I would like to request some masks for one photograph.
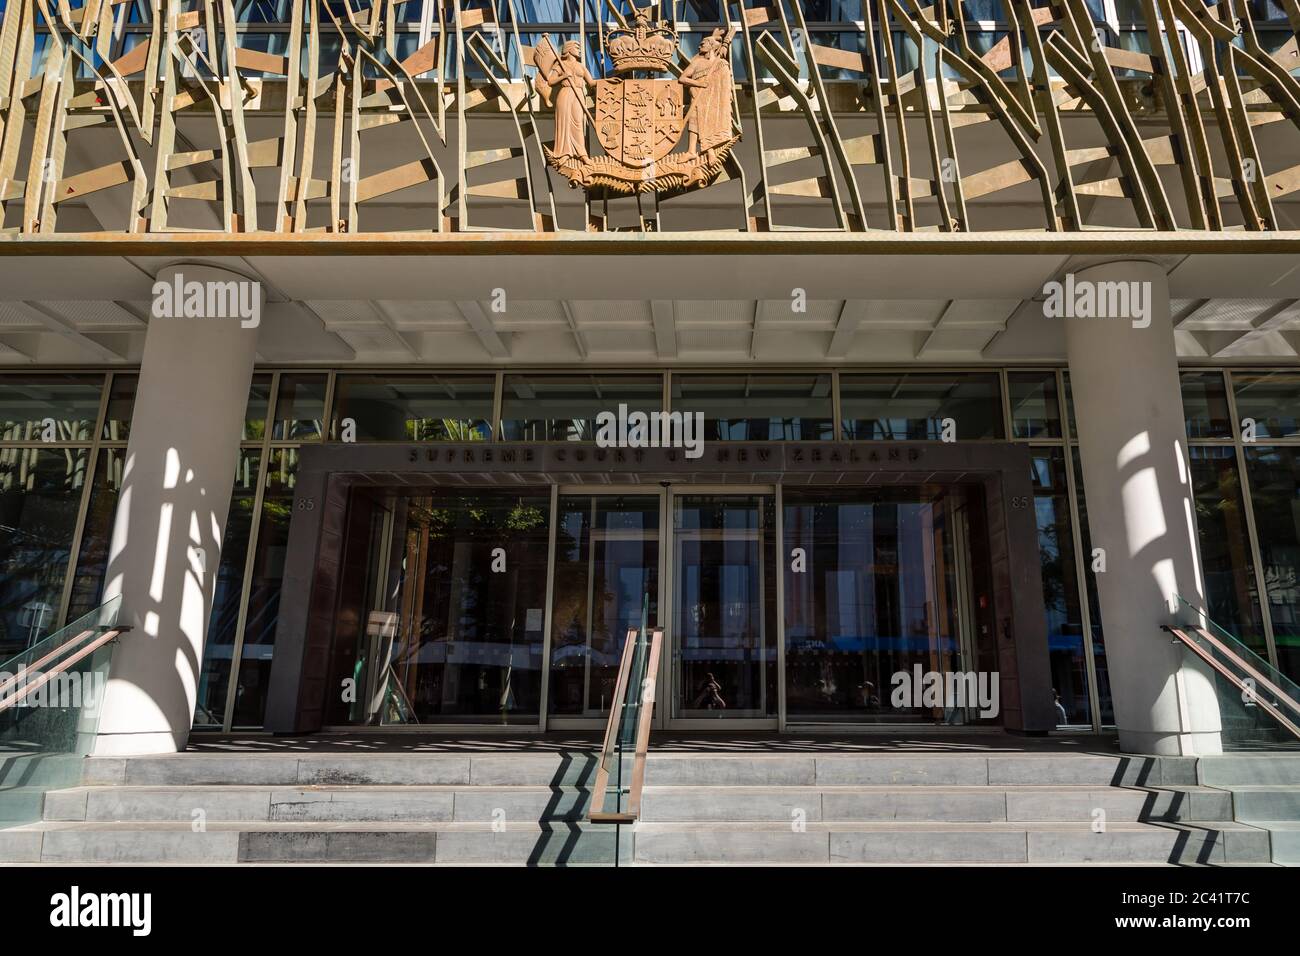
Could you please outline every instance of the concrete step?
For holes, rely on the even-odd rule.
[[[1223,792],[1232,794],[1235,819],[1243,822],[1300,820],[1300,785],[1268,784],[1264,785],[1233,785],[1224,787]]]
[[[1084,787],[933,787],[917,785],[908,787],[647,787],[643,794],[642,819],[647,822],[887,822],[1066,822],[1166,820],[1213,821],[1233,818],[1230,794],[1210,788],[1189,786],[1160,790]]]
[[[85,758],[79,754],[30,752],[0,748],[0,788],[42,787],[48,788],[74,785],[81,778]]]
[[[1269,833],[1235,823],[1181,824],[1116,823],[1095,834],[1087,824],[811,823],[799,831],[786,824],[644,823],[623,830],[577,823],[503,825],[442,823],[374,824],[215,823],[198,833],[185,823],[40,823],[0,832],[0,862],[125,864],[156,863],[220,864],[353,862],[418,864],[611,865],[616,851],[623,863],[674,864],[859,864],[972,863],[997,864],[1268,864]]]
[[[630,832],[617,833],[614,827],[574,823],[475,823],[337,824],[242,821],[211,823],[198,833],[187,823],[68,823],[46,822],[0,831],[0,863],[90,863],[99,864],[372,863],[490,865],[612,865],[616,849],[625,863],[631,863],[632,840]]]
[[[1195,758],[1068,754],[985,755],[981,754],[908,755],[860,754],[750,756],[723,754],[658,754],[651,754],[647,762],[647,786],[1017,786],[1029,785],[1104,786],[1142,786],[1195,785]]]
[[[0,829],[41,819],[45,790],[41,787],[12,787],[0,789]]]
[[[192,785],[172,786],[77,787],[49,793],[43,819],[52,822],[190,822],[198,818],[211,822],[261,821],[266,822],[376,823],[391,822],[541,822],[584,819],[590,806],[590,792],[587,788],[401,786],[321,787]]]
[[[1268,833],[1236,823],[1220,822],[1199,825],[1130,823],[1108,824],[1105,833],[1094,833],[1088,824],[939,824],[862,823],[844,824],[810,824],[800,833],[788,825],[724,824],[640,824],[636,827],[634,858],[637,863],[663,864],[768,863],[819,864],[906,864],[929,863],[1036,864],[1151,864],[1166,863],[1217,865],[1270,862]]]
[[[1196,787],[1155,790],[1077,787],[915,787],[647,787],[643,799],[642,819],[653,822],[785,822],[799,816],[806,821],[1011,822],[1092,821],[1100,808],[1108,820],[1218,820],[1231,817],[1231,797],[1226,791]],[[453,787],[425,786],[304,787],[195,785],[173,786],[75,787],[48,793],[42,817],[49,822],[95,821],[187,822],[191,821],[448,822],[583,820],[590,806],[590,790],[572,787]]]
[[[851,785],[934,786],[1034,785],[1159,787],[1196,785],[1196,758],[1069,754],[986,755],[982,754],[906,755],[873,754],[765,755],[652,752],[647,759],[647,786],[846,786]],[[595,778],[596,756],[589,751],[547,754],[433,754],[311,755],[190,753],[152,757],[87,759],[81,782],[87,785],[167,786],[216,784],[333,786],[348,785],[532,786],[589,786]]]
[[[1259,822],[1253,825],[1269,830],[1272,846],[1272,861],[1277,864],[1291,866],[1300,866],[1300,822],[1292,821]]]
[[[1230,787],[1235,785],[1258,786],[1273,784],[1293,785],[1300,786],[1300,752],[1291,751],[1254,754],[1229,754],[1199,758],[1199,783],[1210,786]]]
[[[648,864],[747,863],[1265,864],[1300,858],[1300,831],[1287,822],[1297,816],[1300,786],[1286,782],[1300,766],[1287,756],[1234,755],[1209,761],[1102,754],[683,753],[658,751],[649,754],[641,823],[620,829],[586,823],[598,758],[589,749],[555,753],[196,754],[84,760],[79,784],[43,794],[41,821],[0,830],[0,860],[31,862],[160,863],[298,863],[327,862],[609,865],[615,860]]]
[[[590,751],[567,754],[430,754],[308,755],[187,753],[147,757],[87,759],[81,781],[86,786],[179,786],[202,785],[322,786],[405,785],[430,786],[588,786],[595,778],[597,759]]]

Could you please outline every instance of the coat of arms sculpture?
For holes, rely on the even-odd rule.
[[[611,29],[605,37],[614,77],[595,80],[584,64],[578,42],[568,41],[558,54],[545,36],[534,50],[535,86],[547,105],[554,104],[555,132],[553,144],[544,150],[548,164],[567,178],[572,186],[630,194],[697,188],[712,183],[740,138],[733,126],[734,85],[729,55],[734,28],[725,33],[720,28],[702,41],[699,51],[676,79],[650,78],[633,75],[669,73],[678,49],[678,36],[668,21],[651,21],[648,7],[635,11],[632,27]],[[588,123],[605,153],[593,157],[587,150]],[[594,87],[594,117],[586,104],[587,90]]]

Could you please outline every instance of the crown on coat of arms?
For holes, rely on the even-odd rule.
[[[610,29],[606,35],[606,46],[613,64],[614,73],[619,74],[634,70],[647,70],[657,72],[668,72],[678,50],[678,35],[668,20],[651,21],[648,7],[635,10],[633,26]]]

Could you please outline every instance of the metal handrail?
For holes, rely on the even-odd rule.
[[[114,626],[50,670],[41,672],[36,679],[24,684],[9,697],[0,701],[0,712],[4,711],[40,688],[56,676],[62,673],[104,645],[114,640],[122,633],[131,629],[126,626]],[[63,649],[84,639],[84,633],[61,645],[59,649]],[[16,677],[5,684],[5,690],[16,681]],[[57,651],[43,657],[42,661],[50,659]]]
[[[639,818],[645,775],[645,766],[654,707],[656,680],[663,640],[663,629],[656,628],[652,632],[640,695],[641,704],[636,731],[633,769],[626,810],[604,811],[603,805],[609,782],[608,758],[614,755],[628,702],[627,693],[633,662],[637,649],[638,629],[629,629],[620,663],[619,673],[594,784],[591,808],[587,819],[594,823],[634,823]]]
[[[94,628],[82,631],[70,640],[59,645],[28,666],[23,667],[23,671],[27,673],[38,671],[51,660],[61,655],[67,647],[79,643],[94,633]],[[22,678],[23,673],[17,673],[0,685],[0,696]]]
[[[1187,633],[1189,629],[1163,624],[1162,629],[1171,634],[1235,686],[1250,695],[1251,699],[1294,735],[1300,739],[1300,727],[1261,694],[1234,671],[1202,646],[1200,642]],[[1256,685],[1261,685],[1300,713],[1300,707],[1254,667],[1248,663],[1206,629],[1198,626],[1190,629],[1195,631],[1201,639],[1229,658],[1239,667],[1246,672]]]

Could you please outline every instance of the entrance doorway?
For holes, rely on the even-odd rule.
[[[668,485],[651,490],[578,487],[503,489],[356,489],[350,502],[331,655],[334,683],[354,681],[353,699],[334,704],[329,724],[352,726],[497,726],[569,729],[602,727],[607,717],[627,631],[645,625],[667,631],[655,726],[680,730],[973,723],[973,710],[919,699],[909,691],[923,676],[997,670],[983,497],[976,486],[953,483],[842,487]],[[896,694],[900,674],[906,675],[907,694]]]

